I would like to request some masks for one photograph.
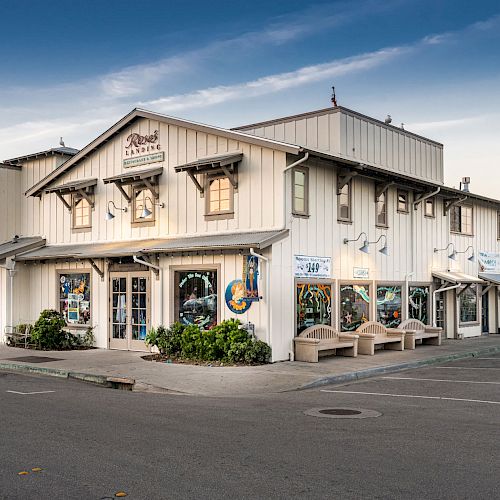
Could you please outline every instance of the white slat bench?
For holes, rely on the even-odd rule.
[[[400,329],[386,328],[383,324],[372,321],[368,321],[359,326],[356,330],[355,333],[359,335],[359,345],[358,350],[359,354],[374,355],[375,351],[375,346],[381,346],[385,349],[404,351],[404,345],[405,331]]]
[[[405,330],[405,349],[415,349],[417,340],[424,344],[424,343],[432,345],[440,346],[442,341],[442,328],[429,326],[416,319],[407,319],[400,324],[397,328]]]
[[[356,357],[358,353],[358,335],[354,334],[340,333],[335,329],[328,325],[314,325],[306,329],[294,338],[295,348],[295,361],[318,362],[319,354],[322,351],[322,355],[339,354],[346,356]]]

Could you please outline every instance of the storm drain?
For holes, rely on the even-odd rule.
[[[304,411],[304,414],[310,416],[326,418],[349,418],[353,419],[370,418],[374,418],[383,415],[379,412],[372,410],[356,408],[315,408]]]
[[[10,358],[7,360],[11,361],[15,361],[31,363],[42,363],[63,360],[60,358],[55,358],[44,356],[23,356],[25,357]]]

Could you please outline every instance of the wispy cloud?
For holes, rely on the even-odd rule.
[[[415,132],[429,132],[431,131],[447,129],[466,126],[469,126],[475,123],[479,123],[484,121],[486,117],[483,115],[477,116],[466,117],[455,119],[450,119],[438,121],[420,122],[414,123],[410,123],[406,124],[406,129]]]

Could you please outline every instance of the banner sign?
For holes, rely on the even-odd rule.
[[[151,163],[160,162],[164,161],[164,152],[159,152],[157,153],[149,154],[132,158],[128,158],[123,160],[123,167],[128,168],[147,164]]]
[[[368,279],[369,277],[369,269],[367,268],[362,268],[354,267],[353,270],[353,278],[364,279]]]
[[[246,299],[250,301],[258,301],[259,299],[258,281],[259,271],[259,260],[257,256],[251,255],[245,255],[243,262],[243,278],[242,280],[245,286]]]
[[[500,253],[479,251],[478,254],[478,260],[480,272],[485,272],[500,273]]]
[[[227,285],[225,293],[225,300],[226,304],[230,311],[236,314],[242,314],[246,312],[250,307],[252,305],[252,301],[247,299],[245,296],[245,286],[243,280],[233,280]]]
[[[294,255],[294,276],[300,278],[331,278],[331,258],[329,257],[306,256],[300,255]]]

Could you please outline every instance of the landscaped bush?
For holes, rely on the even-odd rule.
[[[78,342],[75,336],[68,332],[63,330],[66,326],[66,322],[60,313],[54,310],[46,309],[41,313],[32,330],[31,335],[32,342],[43,349],[56,350],[73,348]]]
[[[204,361],[216,361],[236,363],[268,363],[271,358],[271,348],[264,342],[255,339],[247,332],[240,328],[241,322],[237,320],[230,319],[222,322],[210,329],[206,330],[201,329],[196,325],[184,325],[178,322],[167,328],[163,326],[150,330],[146,338],[146,343],[159,349],[160,353],[175,358]]]

